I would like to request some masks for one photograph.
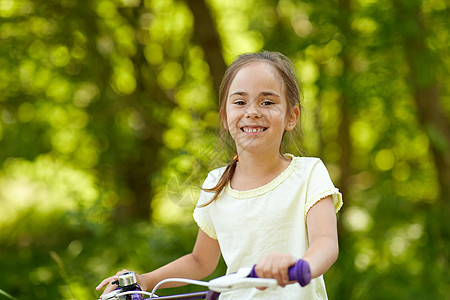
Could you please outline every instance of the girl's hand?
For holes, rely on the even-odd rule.
[[[255,270],[259,278],[273,278],[277,280],[279,285],[283,287],[290,283],[294,283],[289,281],[288,268],[296,264],[297,259],[292,256],[293,255],[282,253],[273,253],[261,259],[261,261],[256,265]],[[266,288],[258,288],[262,290]]]
[[[102,281],[96,288],[96,290],[100,290],[105,286],[107,286],[103,292],[101,296],[102,296],[116,289],[118,286],[111,283],[113,282],[117,280],[118,280],[118,276],[125,273],[130,272],[129,270],[123,269],[123,270],[118,272],[113,276],[107,278]],[[142,284],[141,275],[136,274],[136,277],[138,285],[140,286],[142,290],[145,290]]]

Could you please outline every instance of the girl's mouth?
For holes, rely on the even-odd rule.
[[[262,132],[268,129],[266,128],[268,127],[248,127],[246,126],[241,128],[241,131],[247,133],[253,133]]]

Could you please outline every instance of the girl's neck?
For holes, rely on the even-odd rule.
[[[285,170],[289,166],[290,160],[284,157],[277,151],[276,154],[263,153],[259,154],[245,152],[239,155],[239,161],[234,175],[231,181],[231,188],[239,190],[247,190],[257,188],[266,184],[273,180]]]

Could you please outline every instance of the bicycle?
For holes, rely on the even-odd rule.
[[[269,288],[273,288],[277,287],[278,283],[275,279],[262,278],[258,278],[255,271],[255,266],[252,267],[239,269],[238,272],[213,279],[208,282],[181,278],[170,278],[160,281],[151,292],[142,291],[136,281],[136,276],[134,272],[130,272],[120,275],[117,281],[112,283],[119,285],[117,289],[109,293],[102,296],[99,300],[142,300],[144,295],[149,296],[147,299],[170,300],[168,299],[191,300],[198,299],[215,300],[219,297],[220,293],[242,288],[262,287]],[[208,287],[207,291],[189,293],[158,297],[155,293],[160,286],[168,282],[179,282]],[[289,281],[298,281],[301,286],[304,286],[310,282],[311,276],[308,263],[300,259],[296,264],[288,269]]]

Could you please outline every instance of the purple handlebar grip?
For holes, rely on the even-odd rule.
[[[296,264],[288,269],[289,279],[293,281],[298,281],[301,286],[303,287],[310,283],[311,279],[311,275],[309,263],[306,261],[301,259],[296,262]]]
[[[303,287],[310,283],[311,279],[311,275],[310,268],[308,262],[302,259],[299,259],[294,266],[289,267],[288,272],[289,280],[293,281],[297,281]],[[258,278],[257,273],[256,275],[255,266],[257,265],[254,265],[248,277],[254,278]]]

